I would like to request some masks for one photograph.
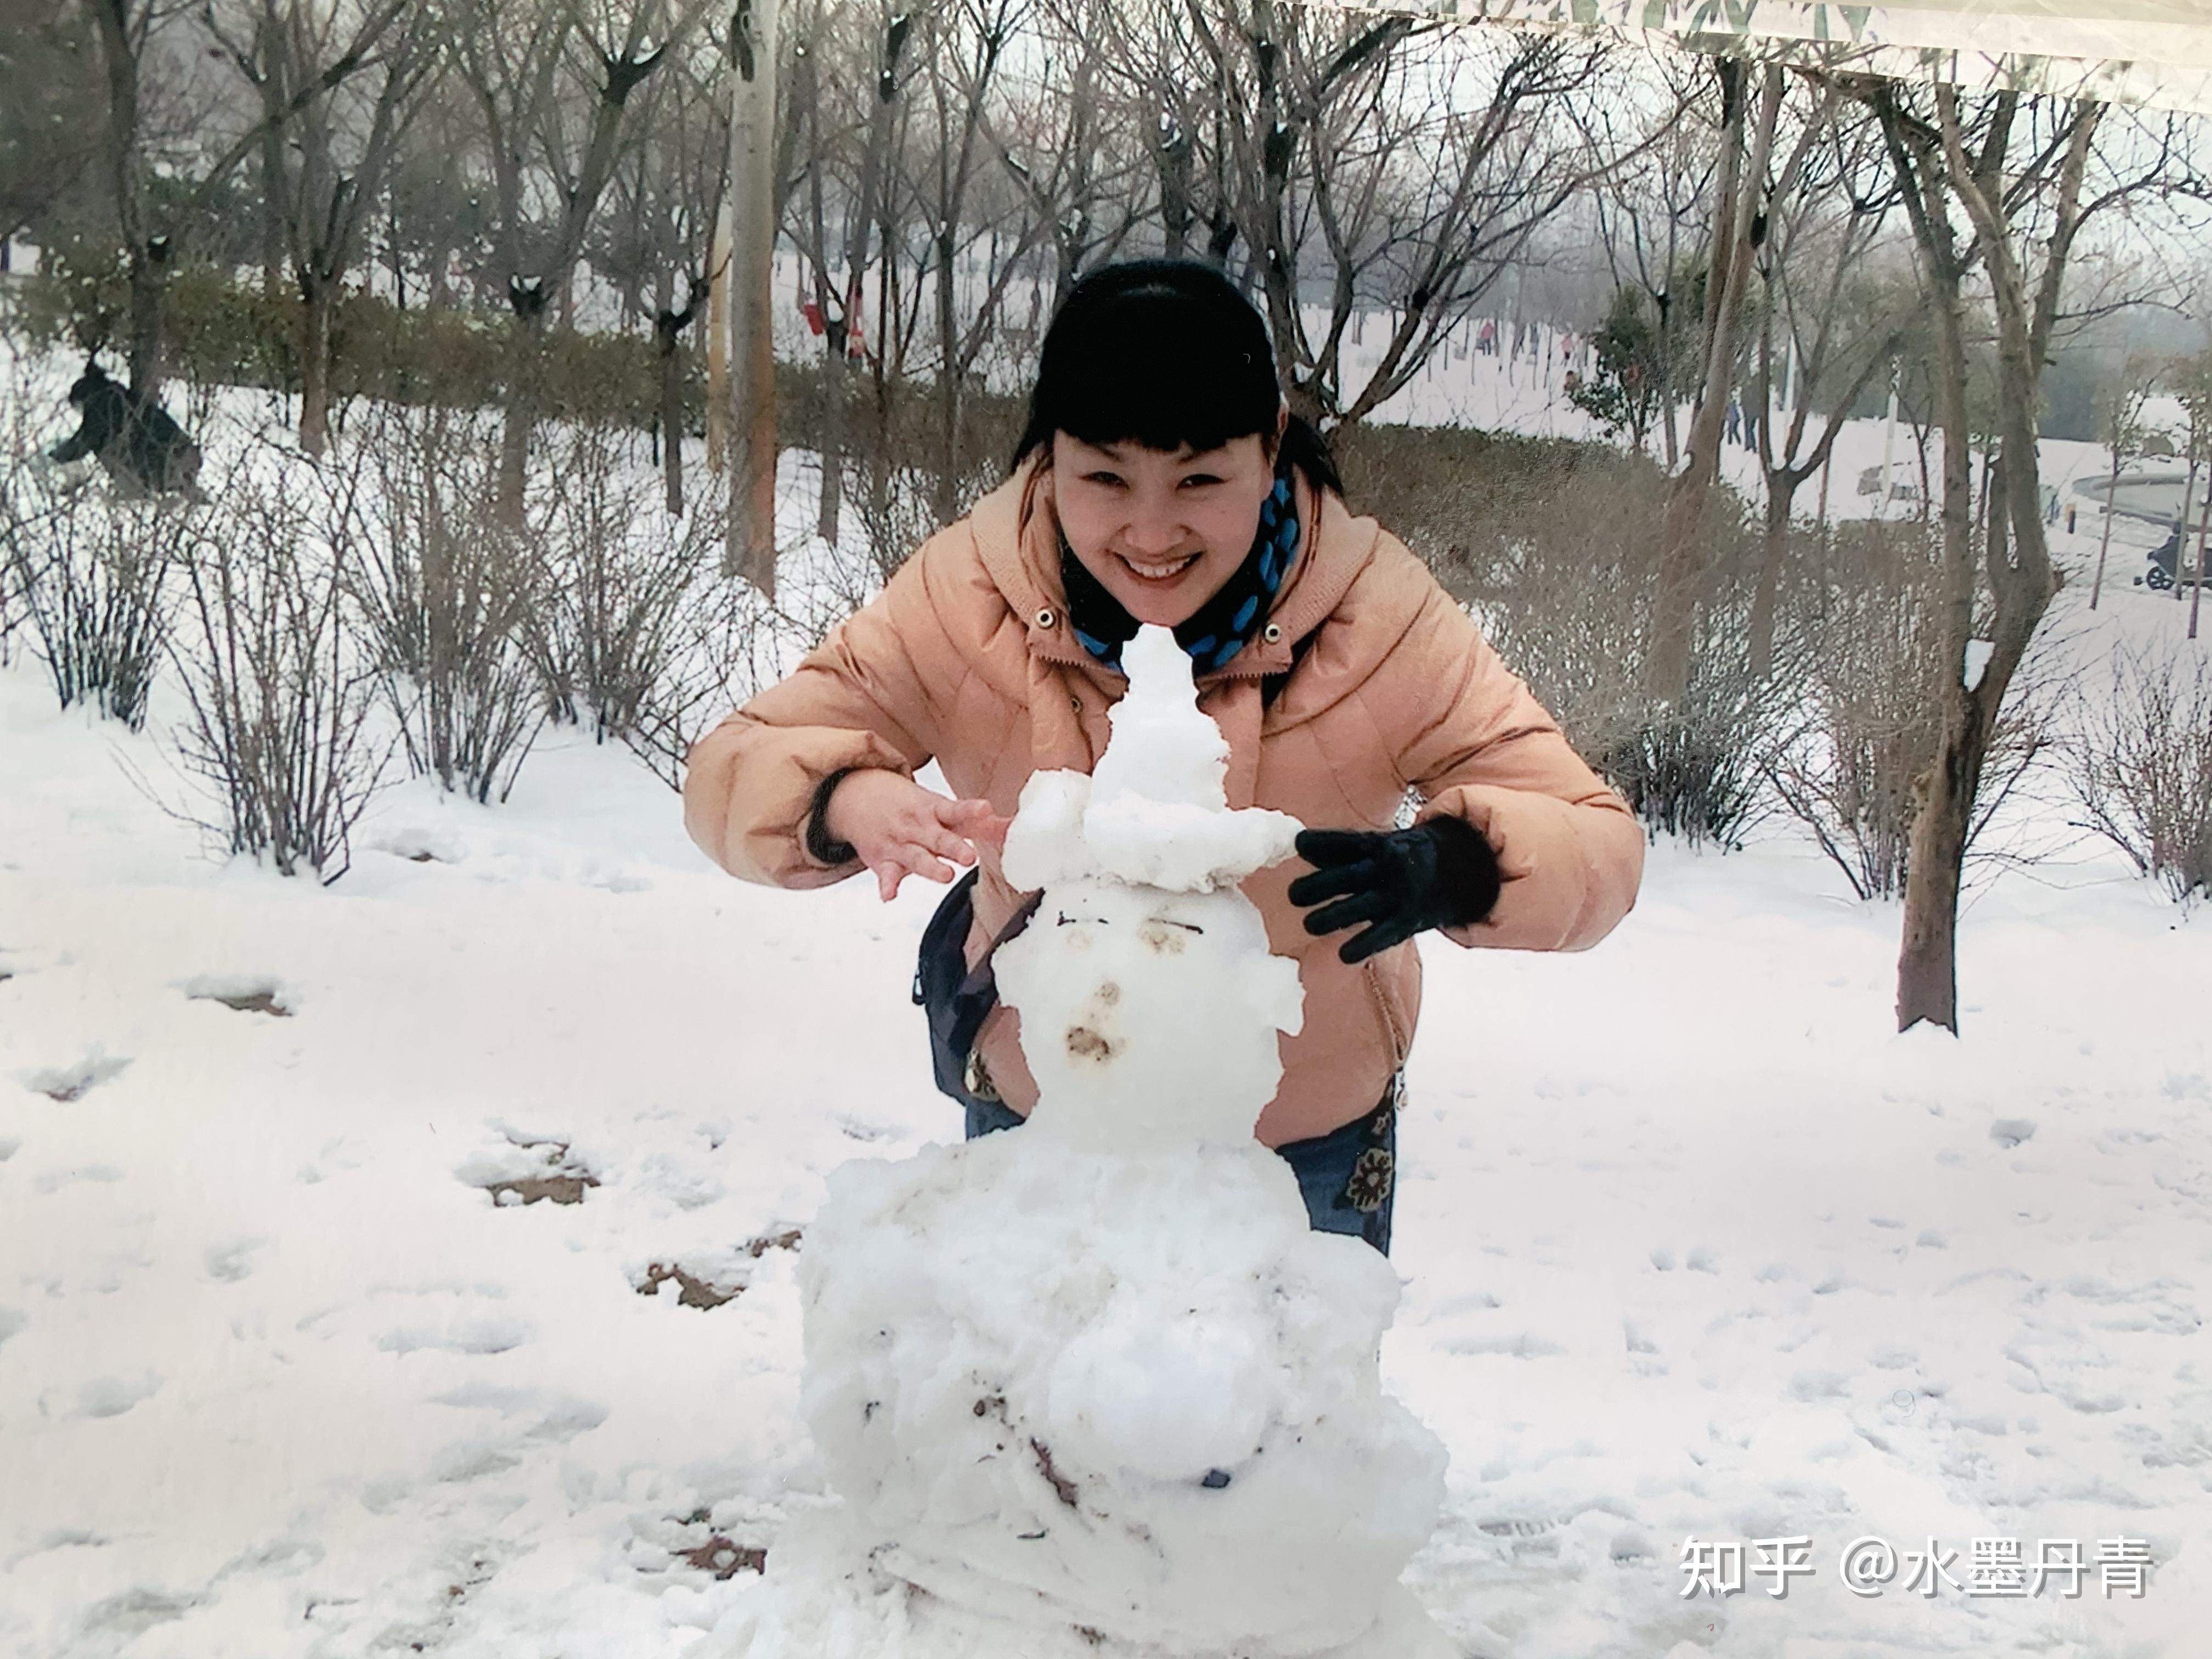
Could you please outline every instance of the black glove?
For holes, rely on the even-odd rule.
[[[1470,924],[1487,915],[1499,896],[1501,878],[1497,856],[1479,829],[1457,816],[1442,815],[1408,829],[1388,832],[1304,830],[1295,839],[1296,852],[1316,868],[1290,884],[1291,902],[1304,907],[1334,899],[1303,918],[1308,933],[1321,936],[1364,922],[1370,925],[1340,947],[1340,960],[1352,964],[1435,927]]]

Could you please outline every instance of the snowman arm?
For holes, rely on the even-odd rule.
[[[694,744],[688,757],[684,789],[685,825],[694,842],[731,873],[754,881],[788,887],[813,887],[844,879],[865,867],[857,858],[829,864],[809,848],[807,830],[822,785],[836,773],[880,767],[910,776],[933,756],[939,695],[917,662],[953,660],[927,586],[924,549],[896,574],[883,594],[836,627],[787,679],[763,691]]]
[[[1403,731],[1397,752],[1401,775],[1425,799],[1416,821],[1448,814],[1462,817],[1480,831],[1497,856],[1503,885],[1498,902],[1483,921],[1439,930],[1459,945],[1534,950],[1580,950],[1601,939],[1632,908],[1641,880],[1645,838],[1625,802],[1581,758],[1525,684],[1509,670],[1467,615],[1437,588],[1397,647],[1421,671],[1391,677],[1403,695],[1376,714],[1384,732]]]

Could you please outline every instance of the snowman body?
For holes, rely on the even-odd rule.
[[[736,1652],[1018,1655],[1209,1656],[1408,1656],[1451,1651],[1397,1581],[1441,1507],[1444,1454],[1436,1437],[1379,1386],[1376,1351],[1399,1296],[1389,1262],[1356,1238],[1314,1231],[1290,1167],[1252,1137],[1281,1074],[1277,1032],[1297,1030],[1302,1002],[1295,963],[1269,955],[1261,917],[1236,880],[1289,854],[1293,820],[1224,807],[1225,742],[1196,707],[1188,659],[1164,629],[1146,629],[1126,650],[1132,684],[1095,774],[1043,773],[1030,780],[1004,855],[1009,879],[1044,894],[1026,930],[997,953],[1000,995],[1020,1012],[1023,1048],[1041,1096],[1024,1127],[894,1163],[860,1160],[836,1171],[805,1250],[805,1416],[840,1505],[780,1543]]]

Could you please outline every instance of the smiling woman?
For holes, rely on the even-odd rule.
[[[1419,1005],[1417,933],[1437,929],[1460,945],[1557,951],[1595,944],[1632,904],[1643,864],[1640,828],[1419,561],[1372,519],[1352,514],[1325,441],[1285,407],[1263,319],[1221,272],[1188,261],[1146,260],[1101,268],[1074,285],[1047,331],[1026,428],[1005,483],[917,550],[875,601],[836,629],[790,678],[763,693],[694,746],[684,787],[687,824],[697,842],[733,874],[790,887],[818,886],[870,869],[888,900],[910,873],[941,883],[970,864],[925,933],[919,975],[940,1087],[966,1106],[969,1135],[1019,1125],[1036,1097],[1012,1010],[998,1005],[989,963],[1032,908],[1004,876],[999,849],[1024,784],[1038,770],[1091,771],[1106,746],[1108,711],[1126,690],[1121,652],[1146,623],[1168,627],[1190,659],[1200,703],[1229,742],[1228,805],[1283,811],[1308,826],[1297,848],[1308,867],[1265,869],[1241,884],[1264,917],[1271,951],[1299,964],[1304,1029],[1283,1041],[1283,1081],[1256,1131],[1297,1172],[1314,1224],[1388,1249],[1400,1081]],[[949,799],[912,781],[933,757],[956,794]],[[1418,805],[1412,827],[1393,828],[1410,793]]]

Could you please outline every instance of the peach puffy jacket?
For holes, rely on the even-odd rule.
[[[1569,951],[1593,945],[1632,908],[1641,875],[1644,837],[1622,801],[1577,756],[1541,707],[1403,544],[1297,474],[1301,547],[1261,634],[1223,669],[1198,678],[1201,704],[1230,742],[1229,805],[1273,807],[1315,827],[1389,829],[1410,788],[1424,817],[1455,812],[1479,827],[1498,854],[1505,885],[1488,920],[1445,932],[1461,945]],[[828,884],[860,872],[861,864],[823,865],[805,848],[805,822],[818,781],[840,768],[883,767],[910,774],[934,757],[953,791],[1011,814],[1032,771],[1091,769],[1109,737],[1108,711],[1127,681],[1089,656],[1066,625],[1045,456],[1040,451],[961,520],[930,538],[875,600],[837,627],[793,674],[728,717],[691,749],[683,797],[692,839],[733,875],[792,888]],[[1304,866],[1294,860],[1242,884],[1264,915],[1273,950],[1298,960],[1305,993],[1304,1030],[1282,1041],[1285,1079],[1257,1127],[1266,1145],[1323,1134],[1370,1110],[1409,1049],[1419,1002],[1420,961],[1407,945],[1349,968],[1336,955],[1347,933],[1310,938],[1285,890]],[[1007,1104],[1026,1114],[1036,1093],[1016,1042],[1018,1017],[1002,1004],[986,1020],[978,1048]],[[972,963],[1021,902],[986,851],[967,954]],[[1286,675],[1264,702],[1262,679]]]

